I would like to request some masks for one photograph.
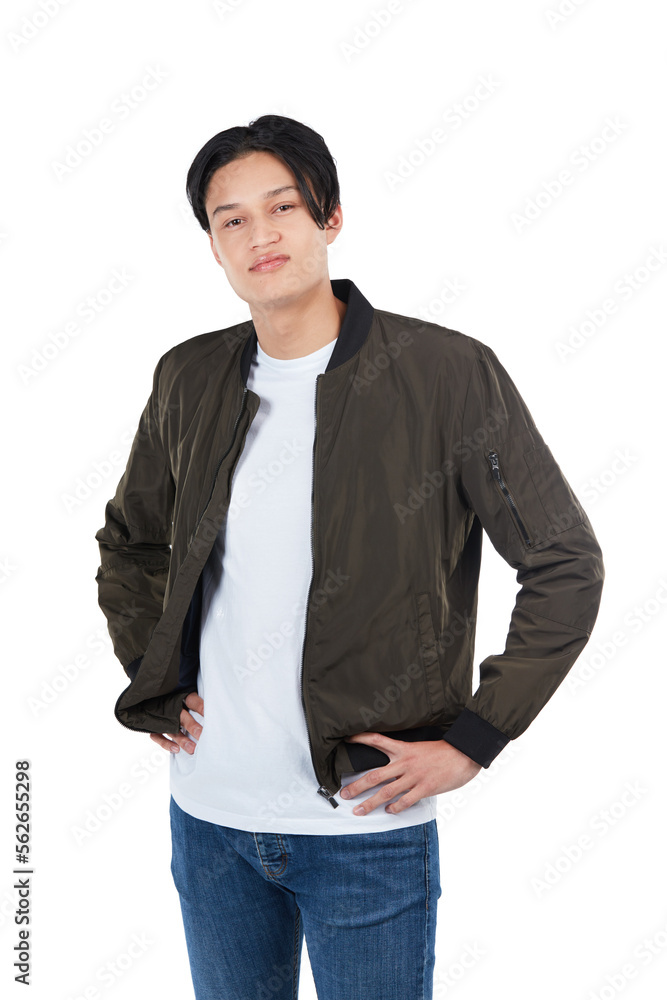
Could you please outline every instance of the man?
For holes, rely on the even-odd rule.
[[[171,752],[172,873],[179,896],[196,996],[296,997],[304,931],[319,1000],[432,997],[436,907],[440,893],[436,796],[466,784],[526,729],[557,688],[589,639],[600,601],[604,565],[593,530],[507,372],[489,347],[463,333],[374,308],[350,279],[329,279],[327,249],[343,227],[336,168],[321,135],[295,120],[271,114],[214,136],[198,153],[186,178],[189,201],[232,288],[249,307],[252,320],[183,341],[160,357],[125,471],[100,529],[99,599],[129,683],[114,706],[117,719]],[[483,529],[521,583],[504,651],[481,662],[479,688],[472,694],[473,647]]]

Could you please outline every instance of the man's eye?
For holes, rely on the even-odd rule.
[[[231,224],[243,221],[237,218],[228,221],[224,226],[224,228],[237,228],[237,226]],[[286,202],[285,204],[279,205],[276,210],[281,209],[288,208],[292,208],[295,206]]]

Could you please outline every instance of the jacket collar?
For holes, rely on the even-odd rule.
[[[368,336],[374,312],[374,308],[350,279],[330,279],[333,293],[336,298],[347,303],[347,309],[332,353],[325,371],[329,371],[341,365],[351,358],[361,347]],[[240,360],[241,376],[245,387],[246,386],[252,360],[256,355],[257,335],[253,324],[251,323],[251,333],[244,346]]]

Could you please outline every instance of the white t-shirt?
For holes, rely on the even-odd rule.
[[[170,757],[170,790],[178,805],[191,815],[213,823],[254,832],[325,834],[365,833],[423,823],[436,817],[436,796],[423,799],[398,814],[386,813],[384,803],[365,816],[353,815],[353,808],[385,786],[386,781],[347,801],[336,795],[337,809],[317,792],[318,784],[310,755],[301,691],[301,669],[307,598],[312,571],[311,506],[316,374],[326,371],[336,340],[307,355],[296,359],[277,359],[266,354],[259,345],[246,383],[261,399],[233,475],[229,513],[204,568],[200,658],[197,689],[204,702],[204,716],[191,712],[204,728],[193,755],[181,750]],[[343,788],[369,770],[343,774]]]

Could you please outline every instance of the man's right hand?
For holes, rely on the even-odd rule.
[[[182,732],[161,734],[151,733],[149,738],[166,750],[176,753],[182,748],[188,753],[193,754],[197,744],[186,734]],[[190,713],[187,709],[183,708],[180,715],[181,726],[197,741],[201,735],[202,726]],[[195,711],[200,715],[204,716],[204,706],[203,699],[195,692],[190,692],[184,700],[184,704]]]

